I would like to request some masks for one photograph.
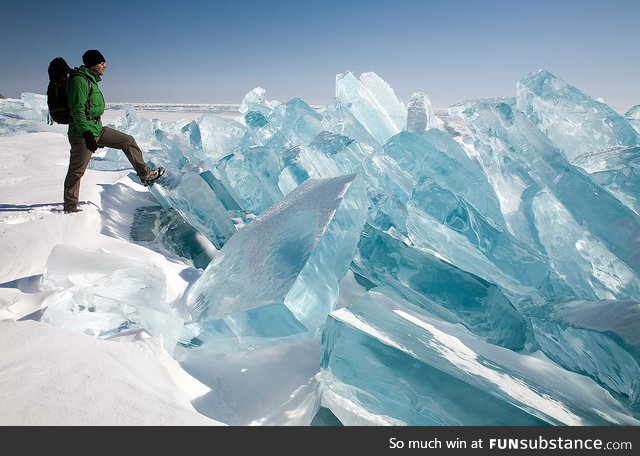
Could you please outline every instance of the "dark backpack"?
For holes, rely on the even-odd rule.
[[[76,69],[72,69],[62,57],[56,57],[50,63],[48,68],[49,80],[47,91],[47,103],[49,111],[50,125],[54,122],[61,124],[69,124],[70,120],[70,110],[68,105],[67,92],[68,84],[71,78],[77,75],[85,78],[89,85],[89,100],[91,100],[91,93],[93,86],[90,80]],[[87,103],[87,113],[90,108],[89,103]]]

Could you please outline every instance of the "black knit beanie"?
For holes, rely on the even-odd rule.
[[[97,50],[87,50],[82,57],[83,63],[85,67],[90,68],[98,64],[106,61],[102,54]]]

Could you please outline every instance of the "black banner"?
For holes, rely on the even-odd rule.
[[[18,442],[20,451],[28,451],[32,445],[38,446],[44,444],[48,450],[60,449],[67,453],[76,451],[85,453],[89,449],[98,449],[115,455],[140,451],[147,455],[156,451],[160,454],[253,454],[300,455],[309,452],[322,455],[359,454],[369,455],[392,454],[398,455],[427,454],[483,454],[510,455],[515,454],[636,455],[640,449],[640,427],[396,427],[232,427],[37,427],[5,428],[4,442]]]

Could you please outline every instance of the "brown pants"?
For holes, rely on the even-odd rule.
[[[89,163],[92,153],[86,146],[84,137],[68,137],[71,146],[69,166],[64,183],[64,208],[72,208],[77,206],[79,198],[80,181]],[[142,179],[147,178],[152,172],[144,161],[143,155],[133,136],[104,126],[101,135],[96,138],[97,144],[102,147],[108,147],[122,150],[132,165],[138,176]]]

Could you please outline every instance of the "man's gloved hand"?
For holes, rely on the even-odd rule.
[[[92,152],[94,152],[97,150],[98,146],[94,136],[93,135],[90,131],[86,131],[81,135],[84,137],[87,149],[88,149]]]

